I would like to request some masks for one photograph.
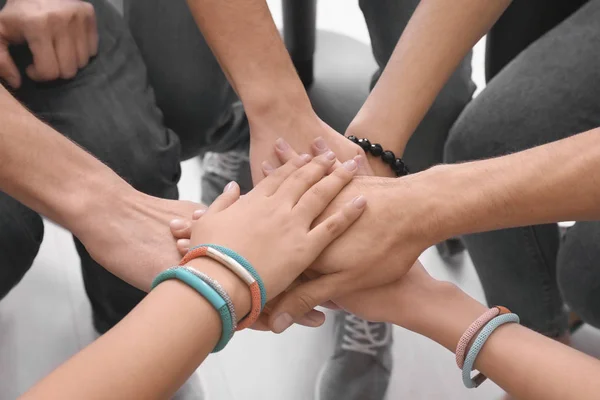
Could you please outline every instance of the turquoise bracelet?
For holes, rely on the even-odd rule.
[[[261,311],[263,310],[266,303],[267,297],[266,290],[263,281],[258,273],[246,259],[234,251],[228,248],[221,246],[213,244],[201,244],[190,249],[189,251],[202,247],[210,247],[215,249],[222,253],[227,255],[232,258],[245,268],[254,278],[257,282],[260,289],[261,297]]]
[[[233,334],[232,320],[230,312],[226,302],[216,291],[199,277],[194,274],[183,267],[173,267],[162,272],[153,280],[151,288],[153,289],[162,282],[172,279],[176,279],[185,283],[189,286],[194,289],[208,301],[219,313],[222,324],[222,332],[219,340],[212,352],[214,353],[220,351],[226,346]]]
[[[520,321],[518,315],[511,313],[497,316],[485,325],[478,335],[470,348],[464,363],[462,371],[462,377],[465,387],[470,388],[476,388],[487,379],[482,373],[478,374],[475,378],[471,378],[471,372],[474,366],[477,357],[479,353],[492,333],[499,327],[508,323],[519,323]]]

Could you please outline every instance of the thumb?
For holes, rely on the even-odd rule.
[[[0,77],[8,83],[12,88],[16,89],[20,87],[21,83],[21,77],[19,72],[9,52],[8,47],[8,43],[1,38],[0,39]]]
[[[291,326],[294,321],[299,320],[315,308],[331,299],[342,295],[339,289],[342,285],[344,278],[338,274],[333,274],[329,275],[324,275],[318,278],[302,284],[282,294],[280,300],[274,308],[269,319],[269,325],[272,331],[276,333],[281,333]]]

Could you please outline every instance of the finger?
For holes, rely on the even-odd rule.
[[[70,31],[66,28],[57,32],[54,42],[55,50],[60,72],[60,77],[63,79],[71,79],[77,74],[78,68],[78,62],[75,37],[73,38]]]
[[[235,182],[233,181],[226,185],[222,194],[218,197],[214,201],[209,207],[205,214],[206,215],[212,214],[220,211],[224,210],[233,204],[239,199],[240,195],[240,186]]]
[[[27,67],[26,72],[31,79],[35,81],[49,81],[58,79],[60,75],[60,71],[57,60],[54,47],[49,35],[41,35],[29,40],[28,38],[28,43],[33,56],[33,64]]]
[[[298,153],[286,142],[282,139],[278,139],[275,143],[275,152],[278,158],[282,165],[286,163],[292,159],[298,156]]]
[[[81,69],[87,65],[90,57],[91,56],[89,46],[89,42],[87,36],[86,17],[80,13],[76,15],[76,16],[72,23],[71,30],[71,37],[73,37],[75,42],[75,46],[77,63],[78,68]]]
[[[180,254],[183,256],[189,251],[190,247],[190,240],[188,239],[178,239],[176,243],[176,246]]]
[[[203,208],[205,209],[199,209],[194,211],[192,215],[192,219],[195,220],[197,220],[201,218],[205,213],[207,209],[208,208]]]
[[[342,308],[336,304],[336,303],[332,301],[328,301],[324,303],[320,306],[331,310],[339,310]]]
[[[357,161],[353,159],[343,163],[341,167],[336,169],[328,176],[324,178],[311,187],[300,199],[294,208],[312,223],[327,207],[330,203],[351,180],[358,170],[358,166]]]
[[[311,151],[314,157],[325,153],[330,150],[330,149],[325,140],[321,137],[317,137],[311,146]],[[328,172],[328,173],[332,173],[335,169],[340,167],[342,163],[338,160],[336,160],[336,161],[332,167]]]
[[[12,88],[16,89],[20,87],[21,83],[21,77],[19,72],[10,54],[8,49],[8,45],[0,39],[0,78],[6,81]]]
[[[290,160],[282,166],[276,169],[272,172],[256,186],[253,192],[261,194],[265,196],[270,196],[274,194],[282,184],[289,176],[300,168],[306,165],[306,163],[312,158],[307,154],[303,154]]]
[[[320,327],[325,322],[326,318],[324,313],[320,311],[313,309],[303,316],[294,321],[294,323],[304,326],[313,328]]]
[[[309,189],[323,178],[335,161],[335,155],[332,151],[315,158],[309,163],[291,174],[281,185],[277,191],[276,195],[283,201],[290,202],[292,206],[296,205],[298,201]]]
[[[313,228],[308,234],[314,248],[319,254],[332,242],[350,227],[360,216],[364,212],[366,205],[366,198],[360,195],[344,205],[341,210],[330,216]]]
[[[177,239],[188,239],[191,237],[192,227],[192,222],[187,220],[179,219],[174,219],[170,221],[169,225],[172,235]]]
[[[85,10],[84,15],[84,23],[86,31],[87,45],[90,56],[95,56],[98,52],[98,40],[99,42],[96,17],[93,5],[89,3],[84,3]]]
[[[295,320],[299,320],[317,306],[327,301],[340,295],[339,288],[341,287],[344,280],[343,276],[339,274],[332,274],[330,275],[325,275],[314,280],[302,284],[283,294],[281,298],[272,311],[269,320],[269,325],[272,331],[276,333],[280,333],[286,330]]]

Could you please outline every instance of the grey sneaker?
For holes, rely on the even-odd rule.
[[[325,364],[319,374],[316,387],[316,400],[382,400],[385,396],[389,381],[392,368],[391,346],[393,341],[392,334],[392,328],[391,324],[369,322],[347,312],[340,312],[336,317],[336,344],[334,354]]]
[[[252,189],[252,181],[248,154],[249,150],[247,146],[242,148],[228,151],[223,153],[207,152],[204,156],[202,164],[202,169],[203,173],[201,186],[202,190],[202,202],[205,204],[210,204],[222,193],[225,186],[231,181],[235,181],[240,185],[241,193],[244,194]]]

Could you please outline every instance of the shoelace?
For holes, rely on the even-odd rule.
[[[221,153],[207,152],[204,156],[202,164],[202,168],[205,172],[209,172],[225,178],[227,180],[238,180],[238,172],[241,164],[248,161],[249,157],[246,151],[238,150],[233,150],[227,152]]]
[[[352,351],[358,352],[374,356],[377,354],[377,348],[385,346],[391,339],[391,328],[388,324],[371,322],[361,319],[354,315],[349,314],[345,316],[344,327],[347,333],[343,337],[342,349]],[[377,338],[377,328],[382,327],[383,331],[382,337],[379,341]]]

